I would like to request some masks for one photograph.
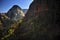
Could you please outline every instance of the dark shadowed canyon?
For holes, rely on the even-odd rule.
[[[8,22],[13,22],[13,24],[11,23],[9,27],[6,31],[8,32],[3,32],[1,33],[0,31],[0,35],[2,36],[0,38],[1,38],[1,40],[59,40],[60,38],[59,37],[60,37],[60,10],[59,10],[59,4],[60,4],[60,1],[59,0],[35,0],[30,4],[29,8],[24,16],[23,12],[20,7],[19,7],[15,9],[16,6],[13,8],[14,9],[8,12],[8,14],[5,14],[6,16],[2,16],[5,17],[5,20],[7,20],[8,19]],[[11,17],[13,19],[12,21],[11,19],[8,19],[8,17],[10,18],[10,14],[11,14]],[[15,14],[14,12],[16,12],[16,9],[18,13],[17,16]],[[17,18],[18,20],[16,21],[16,20],[13,20]],[[21,12],[21,14],[19,15],[19,12]],[[20,19],[20,16],[22,17],[22,19]],[[6,33],[3,35],[2,33]],[[0,17],[0,19],[3,19]],[[19,15],[19,18],[18,15]],[[1,24],[1,21],[0,24]],[[12,14],[14,14],[12,15]],[[9,16],[7,17],[7,16]],[[4,21],[6,23],[6,22]],[[21,11],[22,11],[22,12]],[[21,14],[22,14],[22,15]],[[14,16],[13,16],[14,15]],[[3,22],[3,21],[2,21]],[[9,25],[9,24],[8,24]],[[1,34],[2,34],[2,35]]]

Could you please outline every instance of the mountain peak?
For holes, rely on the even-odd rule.
[[[17,5],[14,5],[8,12],[7,14],[10,19],[14,20],[18,20],[22,19],[25,15],[21,8]]]
[[[13,5],[13,7],[20,7],[17,5]]]
[[[16,8],[21,9],[18,5],[12,5],[14,6],[10,9],[18,9]]]
[[[12,6],[19,7],[18,5],[14,5]]]

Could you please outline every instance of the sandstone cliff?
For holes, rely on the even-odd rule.
[[[60,1],[56,0],[34,0],[31,4],[28,11],[27,12],[25,18],[24,18],[22,23],[18,23],[20,24],[17,26],[19,28],[16,28],[13,34],[6,39],[13,40],[58,40],[60,36],[60,16],[59,5]]]
[[[27,12],[22,24],[19,25],[18,28],[15,32],[16,40],[58,40],[58,38],[60,35],[60,28],[59,30],[60,26],[59,24],[60,22],[60,18],[59,20],[60,15],[59,8],[59,3],[60,1],[56,0],[34,0],[31,4],[28,11]],[[59,14],[59,15],[58,16],[58,14]],[[57,22],[57,20],[58,20],[58,21]],[[19,32],[19,30],[20,30],[20,31]],[[14,37],[14,36],[13,35],[13,37]]]

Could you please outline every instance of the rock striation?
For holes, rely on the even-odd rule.
[[[22,10],[18,5],[15,5],[8,11],[7,16],[12,20],[18,20],[22,19],[25,15]]]

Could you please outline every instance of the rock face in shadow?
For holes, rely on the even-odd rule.
[[[9,26],[7,25],[8,23],[7,22],[8,22],[9,19],[8,16],[6,15],[7,13],[0,13],[0,20],[2,24],[2,27],[4,26],[4,27]],[[7,24],[6,24],[7,23]]]
[[[59,6],[60,1],[56,0],[34,0],[31,4],[28,11],[27,12],[25,18],[23,20],[22,24],[19,24],[18,28],[15,30],[14,35],[9,39],[13,40],[11,39],[15,40],[13,39],[18,40],[59,40],[56,38],[60,36],[60,17],[59,19],[60,15]]]

